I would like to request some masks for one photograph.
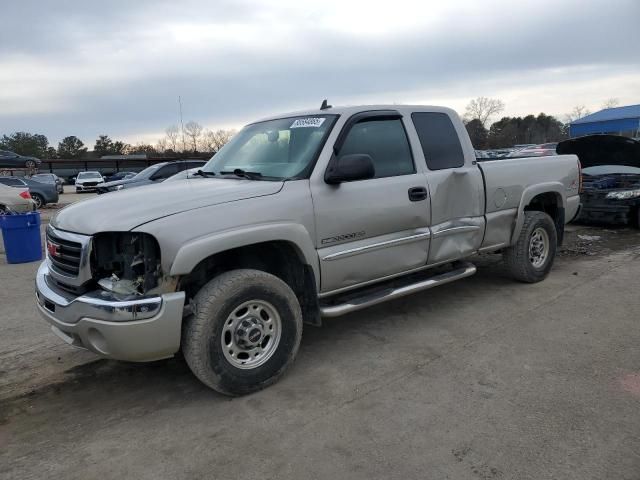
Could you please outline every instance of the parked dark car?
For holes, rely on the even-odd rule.
[[[0,150],[0,167],[17,168],[27,168],[33,170],[37,168],[41,164],[41,160],[37,158],[29,156],[23,156],[18,154],[14,152],[4,150]]]
[[[205,166],[204,165],[208,162],[199,160],[187,160],[185,161],[163,162],[148,167],[133,177],[129,179],[105,183],[98,186],[97,191],[100,194],[119,190],[127,188],[133,188],[145,185],[161,182],[183,170]]]
[[[558,154],[575,154],[579,157],[582,167],[583,191],[581,195],[582,210],[577,220],[603,222],[611,224],[622,224],[640,227],[640,141],[625,137],[613,135],[591,135],[562,141],[557,148]]]
[[[128,176],[132,177],[136,175],[136,172],[121,171],[108,176],[105,178],[105,182],[111,182],[116,181],[123,180]]]
[[[37,209],[49,203],[57,203],[59,199],[59,195],[55,184],[44,183],[25,178],[13,177],[0,177],[0,183],[12,187],[22,188],[27,187],[33,200],[35,201]]]
[[[41,173],[30,176],[31,179],[39,182],[51,184],[55,184],[58,192],[60,194],[64,193],[64,182],[61,178],[56,175],[52,173]]]

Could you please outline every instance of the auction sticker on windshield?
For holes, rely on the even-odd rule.
[[[296,128],[317,128],[321,126],[325,120],[325,118],[319,118],[303,118],[295,120],[290,127],[291,129]]]

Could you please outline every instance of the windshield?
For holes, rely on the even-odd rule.
[[[99,172],[80,172],[77,178],[100,178],[101,176]]]
[[[232,172],[237,169],[259,174],[266,179],[281,179],[303,178],[309,174],[320,150],[337,117],[336,115],[313,115],[315,116],[293,117],[256,123],[246,126],[209,161],[201,170],[218,174],[222,172]]]
[[[163,163],[161,164],[157,164],[150,166],[136,174],[132,177],[131,178],[135,177],[140,179],[149,177],[155,172],[162,166],[165,164]]]

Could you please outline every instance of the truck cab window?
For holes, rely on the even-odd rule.
[[[400,119],[385,120],[370,120],[355,124],[348,133],[338,155],[361,154],[367,154],[372,158],[375,170],[375,178],[390,177],[415,173],[415,169],[408,140],[403,126]]]
[[[464,165],[464,156],[458,135],[449,117],[445,113],[429,112],[416,112],[411,115],[415,127],[421,144],[427,165],[430,170],[437,170],[461,167]]]

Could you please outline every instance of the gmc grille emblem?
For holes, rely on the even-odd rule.
[[[58,245],[55,244],[51,242],[47,241],[47,250],[50,256],[55,257],[59,256]]]

